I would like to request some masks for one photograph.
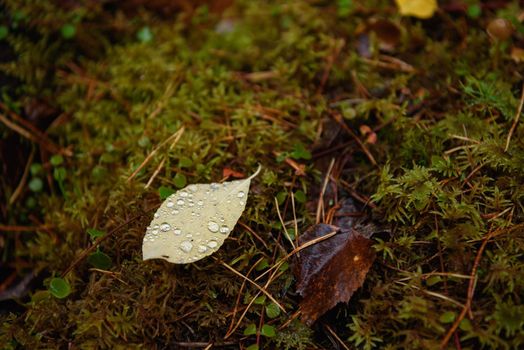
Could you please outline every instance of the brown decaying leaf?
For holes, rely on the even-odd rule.
[[[300,245],[334,231],[341,231],[337,235],[313,245],[301,251],[294,271],[297,279],[297,292],[304,297],[300,304],[302,319],[306,324],[310,325],[323,314],[340,302],[348,302],[353,294],[364,282],[366,275],[374,260],[375,256],[371,240],[352,229],[348,230],[326,224],[316,224],[303,233],[299,239]]]

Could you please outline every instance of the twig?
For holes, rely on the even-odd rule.
[[[322,186],[320,195],[318,201],[316,215],[316,221],[315,221],[317,224],[321,222],[321,219],[324,220],[324,200],[323,200],[331,172],[333,168],[335,160],[335,158],[332,158],[329,166]],[[321,215],[322,213],[322,218],[320,217]]]
[[[9,204],[11,205],[14,203],[21,193],[25,186],[29,172],[34,156],[35,152],[34,148],[33,148],[30,154],[26,163],[22,177],[17,187],[11,196],[9,200]]]
[[[440,349],[445,349],[450,339],[456,330],[463,319],[470,309],[475,289],[476,281],[476,276],[481,257],[484,250],[488,242],[495,233],[495,230],[491,230],[484,238],[475,258],[473,267],[470,275],[471,277],[468,287],[467,300],[460,314],[455,321],[452,326],[448,331],[440,345]]]
[[[237,275],[241,277],[256,287],[263,293],[272,301],[284,312],[286,312],[285,308],[266,290],[255,282],[242,274],[226,263],[225,262],[221,262],[222,265]]]
[[[335,121],[353,138],[374,166],[377,166],[377,163],[370,151],[369,151],[365,145],[358,137],[345,123],[342,119],[341,115],[337,113],[334,113],[333,116]]]
[[[275,196],[275,206],[277,210],[277,213],[281,223],[286,237],[294,249],[296,249],[296,247],[288,232],[284,221],[283,220],[279,207],[277,198]]]
[[[326,59],[327,63],[323,73],[319,87],[317,91],[317,94],[321,94],[328,80],[331,70],[342,49],[345,45],[345,40],[341,39],[340,45],[336,45],[332,53]]]
[[[155,170],[151,177],[148,181],[146,185],[144,187],[145,189],[149,188],[149,187],[152,183],[158,174],[161,170],[163,166],[165,163],[166,158],[164,157]]]
[[[3,232],[25,232],[34,231],[42,229],[42,230],[51,227],[49,226],[44,225],[38,226],[30,226],[4,225],[0,225],[0,231]]]
[[[244,223],[240,221],[237,223],[253,235],[258,241],[262,243],[262,244],[267,250],[271,250],[266,243],[254,230]]]
[[[177,142],[183,134],[185,129],[183,125],[179,130],[172,135],[151,151],[137,169],[131,174],[127,180],[127,182],[130,182],[138,173],[153,157],[161,148],[170,142],[173,141],[172,147]]]
[[[299,245],[298,238],[299,235],[297,218],[296,216],[296,212],[294,196],[294,192],[291,192],[291,199],[292,205],[293,219],[295,234],[295,242],[297,247]]]
[[[524,103],[524,82],[523,84],[521,94],[520,102],[517,111],[516,115],[515,115],[513,123],[508,134],[504,151],[505,153],[508,150],[511,138],[517,126],[522,110]]]
[[[242,293],[243,289],[244,288],[246,284],[246,280],[243,280],[242,284],[238,293],[237,297],[233,311],[231,318],[231,322],[227,332],[224,338],[225,340],[233,331],[232,330],[234,326],[234,322],[236,314],[238,310],[238,307]],[[246,276],[249,276],[250,274],[256,267],[264,258],[265,257],[262,257],[256,261],[247,272]]]
[[[242,314],[239,318],[239,319],[233,328],[229,331],[228,331],[224,337],[224,340],[230,337],[236,330],[240,325],[241,322],[256,299],[257,298],[260,296],[261,292],[259,290],[254,296],[250,302],[248,304],[244,310]]]
[[[350,350],[350,349],[340,338],[329,326],[330,325],[325,324],[324,325],[329,332],[342,346],[345,350]]]
[[[10,110],[4,105],[0,102],[0,107],[14,119],[19,123],[24,125],[25,128],[8,119],[4,114],[0,114],[0,121],[4,123],[6,126],[29,140],[38,144],[44,149],[53,154],[61,154],[68,157],[72,156],[72,151],[68,149],[60,147],[50,140],[48,136],[18,115]]]

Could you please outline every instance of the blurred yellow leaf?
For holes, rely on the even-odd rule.
[[[428,18],[432,17],[438,6],[436,0],[395,0],[400,12],[404,16],[414,16],[420,18]]]

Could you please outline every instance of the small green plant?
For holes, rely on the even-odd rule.
[[[66,298],[71,292],[71,288],[68,282],[64,279],[59,277],[54,277],[56,278],[52,278],[49,284],[49,290],[52,295],[57,298],[60,299]]]

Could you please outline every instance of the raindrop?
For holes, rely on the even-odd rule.
[[[241,206],[245,205],[245,202],[244,201],[240,201],[239,203]]]
[[[188,197],[188,193],[184,191],[182,191],[178,194],[182,197]]]
[[[200,200],[196,203],[200,206],[201,206],[205,203],[201,200]]]
[[[194,205],[194,203],[193,202],[189,202],[188,206],[191,207],[195,206]]]
[[[207,247],[203,245],[199,245],[198,250],[199,253],[203,253],[207,251],[208,248]]]
[[[174,203],[170,201],[169,201],[166,206],[169,208],[172,208],[174,205]]]
[[[175,215],[179,213],[179,210],[176,210],[176,209],[172,211],[172,214]]]
[[[158,230],[152,230],[152,232],[150,232],[154,235],[158,234]]]
[[[171,228],[170,224],[169,224],[165,222],[160,225],[160,229],[162,232],[166,232],[170,230]]]
[[[219,184],[215,183],[211,183],[210,188],[213,190],[217,190],[219,188]]]
[[[208,223],[208,227],[209,231],[213,232],[214,233],[219,231],[219,226],[216,222],[212,221],[209,221]]]
[[[185,201],[182,199],[178,199],[177,202],[178,205],[184,205]]]
[[[208,247],[212,249],[216,248],[218,246],[218,242],[214,240],[210,240],[207,244]]]
[[[190,185],[189,184],[188,188],[190,191],[195,192],[198,190],[198,186],[194,184]]]
[[[180,244],[180,249],[185,252],[188,253],[192,250],[193,246],[191,242],[189,241],[182,241]]]
[[[156,212],[154,215],[154,218],[158,218],[159,216],[158,212],[157,214]]]
[[[182,233],[181,229],[178,229],[178,228],[174,230],[174,234],[176,235],[180,235]]]
[[[186,238],[191,238],[194,236],[190,233],[186,235]]]
[[[220,232],[224,234],[225,234],[229,232],[229,227],[225,226],[227,225],[222,225],[220,229]]]
[[[237,197],[239,198],[243,198],[245,196],[245,192],[241,191],[239,193],[238,191]]]

